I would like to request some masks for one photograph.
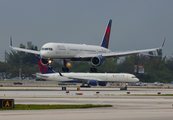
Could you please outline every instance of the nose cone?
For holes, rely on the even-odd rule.
[[[49,51],[45,51],[41,50],[40,53],[41,58],[48,58],[49,53],[47,52]]]
[[[130,77],[129,75],[129,82],[139,82],[139,80],[135,75],[131,75]]]
[[[47,43],[43,45],[41,51],[40,52],[40,56],[45,59],[52,58],[54,57],[54,43]]]
[[[135,78],[135,82],[139,82],[139,79],[137,78]]]

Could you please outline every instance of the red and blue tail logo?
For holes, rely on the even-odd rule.
[[[42,74],[55,73],[50,66],[46,66],[42,64],[41,59],[41,57],[40,56],[36,56],[37,62],[39,67]]]
[[[110,35],[111,30],[112,20],[110,19],[105,33],[103,40],[100,46],[107,48],[108,48]]]

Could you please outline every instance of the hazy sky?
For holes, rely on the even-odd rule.
[[[48,42],[53,42],[76,43],[83,44],[100,45],[104,33],[109,20],[112,19],[112,28],[110,37],[109,48],[113,51],[118,51],[140,49],[160,47],[164,38],[166,37],[166,41],[163,50],[164,55],[168,55],[171,56],[173,51],[173,0],[84,0],[17,0],[0,0],[0,60],[4,62],[4,54],[5,50],[10,53],[9,40],[10,36],[14,37],[13,38],[13,46],[18,47],[21,43],[26,45],[27,42],[30,41],[40,49],[42,45]]]

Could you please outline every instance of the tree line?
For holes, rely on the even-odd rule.
[[[98,72],[101,73],[129,73],[134,74],[141,80],[139,81],[148,82],[153,82],[157,81],[170,83],[173,79],[173,58],[172,56],[168,58],[167,57],[162,55],[162,50],[160,49],[154,54],[153,52],[149,52],[148,55],[139,54],[126,56],[127,57],[117,58],[108,58],[102,66],[98,67],[97,68]],[[21,75],[22,79],[29,78],[27,77],[32,78],[32,79],[36,77],[32,75],[36,73],[36,72],[40,72],[38,65],[37,66],[36,56],[33,54],[17,51],[12,50],[8,53],[5,53],[6,59],[5,57],[6,61],[4,62],[0,62],[0,78],[3,79],[7,79],[12,78],[19,77],[19,72],[21,72]],[[71,62],[70,72],[89,72],[91,66],[92,66],[90,62]],[[63,66],[62,60],[54,60],[54,62],[52,66],[55,71],[60,71]],[[38,47],[32,44],[32,42],[28,42],[26,46],[22,44],[18,47],[22,48],[34,50],[38,50]],[[136,65],[140,66],[140,65],[144,66],[144,71],[146,71],[142,74],[139,74],[134,72],[134,66]]]

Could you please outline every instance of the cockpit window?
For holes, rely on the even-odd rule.
[[[136,78],[136,76],[132,76],[132,78]]]
[[[52,51],[54,49],[52,48],[43,48],[40,50],[48,50]]]

